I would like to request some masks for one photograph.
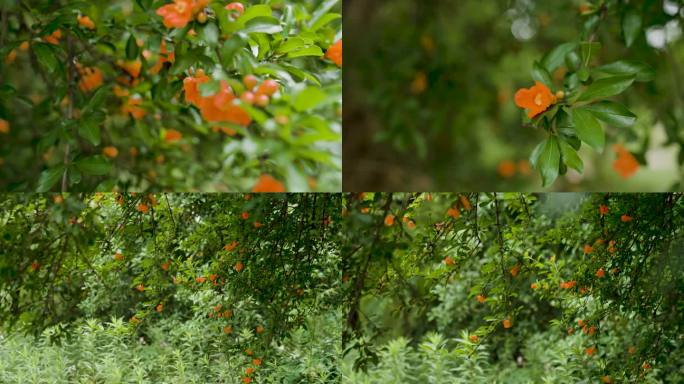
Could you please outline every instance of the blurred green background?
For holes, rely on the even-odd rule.
[[[627,1],[623,0],[572,0],[550,1],[522,0],[377,0],[373,1],[345,0],[344,21],[347,30],[344,107],[343,159],[344,189],[351,191],[427,190],[606,191],[659,191],[680,189],[683,138],[681,127],[684,123],[683,82],[684,42],[681,37],[684,2],[668,0]],[[523,111],[512,102],[516,89],[532,87],[531,66],[560,43],[586,40],[586,31],[595,15],[581,13],[583,9],[606,6],[607,12],[597,27],[596,39],[603,47],[593,59],[595,66],[621,60],[635,60],[647,63],[656,71],[654,81],[636,84],[617,98],[639,117],[631,129],[618,129],[606,125],[607,139],[606,151],[599,154],[583,146],[579,153],[585,164],[584,174],[570,171],[547,188],[542,188],[540,178],[526,160],[534,148],[547,134],[522,125]],[[626,181],[612,169],[616,157],[612,147],[616,143],[622,143],[642,164],[638,172]],[[621,29],[627,12],[637,13],[641,18],[641,29],[634,43],[628,49]],[[552,91],[561,90],[563,72],[553,73],[556,87]]]

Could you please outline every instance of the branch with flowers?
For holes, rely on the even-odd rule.
[[[581,14],[588,18],[585,25],[585,39],[578,42],[570,42],[559,45],[532,66],[531,76],[535,82],[534,86],[517,90],[514,98],[515,104],[527,112],[524,124],[543,131],[547,134],[546,139],[537,145],[530,157],[530,164],[540,172],[543,186],[549,185],[571,168],[582,174],[584,168],[583,161],[577,152],[583,143],[598,152],[603,152],[606,145],[606,125],[618,129],[629,128],[635,124],[637,117],[628,107],[611,99],[627,90],[636,82],[648,82],[654,79],[655,71],[647,65],[633,60],[621,60],[601,65],[594,65],[592,60],[601,48],[601,43],[594,41],[600,24],[610,10],[617,7],[614,1],[600,1],[581,6]],[[620,143],[613,143],[612,148],[617,155],[612,168],[624,179],[631,177],[639,169],[640,161]],[[631,45],[641,31],[641,24],[631,20],[632,12],[623,16],[623,32],[626,45]],[[563,67],[562,83],[554,83],[552,74]]]
[[[149,0],[98,2],[42,1],[3,6],[7,30],[0,53],[4,60],[0,98],[0,135],[4,136],[0,148],[0,186],[43,191],[133,190],[306,191],[338,190],[341,184],[341,3],[337,0],[264,4],[251,1],[188,0],[156,1]]]

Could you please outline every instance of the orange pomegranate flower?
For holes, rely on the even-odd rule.
[[[192,1],[190,0],[174,0],[174,2],[163,6],[158,9],[156,13],[163,18],[163,23],[166,28],[184,28],[191,20],[193,16]]]
[[[175,52],[168,53],[166,41],[162,39],[160,46],[160,50],[158,62],[148,71],[152,74],[156,74],[160,72],[163,67],[165,63],[175,63]]]
[[[104,147],[102,151],[105,156],[109,158],[116,158],[118,155],[118,151],[116,147],[112,146],[106,146],[108,147]]]
[[[239,273],[240,272],[244,269],[244,264],[241,262],[237,262],[233,267],[235,271]]]
[[[184,79],[184,87],[186,100],[199,108],[203,118],[210,122],[228,122],[240,125],[246,126],[251,123],[251,118],[245,110],[233,103],[236,97],[226,81],[222,80],[220,84],[220,89],[218,93],[212,96],[202,97],[199,91],[199,84],[205,83],[210,80],[202,70],[198,70],[195,76]]]
[[[592,356],[596,353],[597,350],[596,347],[592,346],[593,347],[586,348],[585,352],[586,352],[587,355],[591,357]]]
[[[563,289],[570,289],[575,287],[576,285],[576,281],[572,280],[571,281],[563,282],[560,283],[560,287]]]
[[[176,142],[182,139],[183,136],[182,136],[181,132],[178,131],[173,129],[169,129],[171,130],[166,131],[164,135],[164,139],[167,143],[171,143]]]
[[[131,97],[122,107],[122,113],[126,114],[130,114],[134,119],[139,120],[143,118],[146,114],[146,112],[143,108],[138,105],[142,105],[142,100],[138,97]]]
[[[328,48],[326,52],[325,57],[329,59],[335,63],[338,67],[342,67],[342,50],[343,46],[342,39],[340,39]]]
[[[93,30],[95,29],[95,25],[93,21],[87,16],[81,16],[76,18],[79,24],[80,25],[88,29]]]
[[[601,206],[600,204],[599,211],[601,216],[605,216],[607,214],[609,210],[607,206],[602,204]]]
[[[385,226],[392,226],[394,223],[395,219],[394,215],[390,214],[389,214],[385,217],[384,222]]]
[[[551,92],[545,85],[538,81],[537,81],[534,86],[528,89],[523,88],[518,90],[515,95],[515,102],[518,107],[528,110],[528,117],[531,119],[543,112],[551,105],[557,101],[555,96]]]
[[[264,332],[265,330],[263,326],[260,325],[256,327],[255,332],[258,334],[260,334]]]
[[[516,277],[519,272],[520,268],[520,266],[516,264],[517,265],[513,266],[510,270],[510,274],[513,276],[511,277]]]
[[[624,222],[628,222],[632,221],[632,217],[626,214],[623,214],[621,217],[621,221]]]
[[[590,245],[586,244],[583,249],[584,254],[589,254],[593,251],[593,247]]]
[[[145,289],[144,284],[140,284],[136,286],[136,290],[138,290],[140,292],[144,292]]]
[[[248,212],[242,212],[241,216],[243,220],[247,220],[249,217],[250,216]]]
[[[165,262],[161,264],[161,268],[165,271],[168,271],[170,267],[170,262],[166,261],[168,262]]]
[[[252,192],[286,192],[285,185],[270,175],[266,174],[262,174],[252,189]]]
[[[0,133],[7,134],[10,132],[10,125],[8,121],[0,118]]]
[[[245,370],[245,374],[248,375],[250,375],[255,372],[255,369],[251,367],[247,367]]]
[[[453,207],[450,207],[447,211],[447,215],[452,218],[457,219],[460,217],[460,211],[457,209]]]
[[[164,307],[163,303],[159,303],[156,307],[156,311],[159,313],[161,313],[162,312]]]
[[[103,77],[102,73],[100,69],[96,67],[86,67],[78,70],[81,76],[79,83],[79,87],[82,91],[87,92],[91,91],[99,87],[103,84]]]
[[[484,295],[480,294],[479,293],[476,297],[476,299],[480,304],[481,302],[481,304],[485,302],[486,298]]]
[[[613,164],[613,168],[622,178],[627,179],[634,175],[639,168],[639,164],[635,157],[620,144],[614,144],[613,149],[617,154],[617,158]]]
[[[242,380],[244,384],[250,384],[252,379],[249,377],[243,377]]]
[[[13,63],[16,59],[17,57],[17,53],[16,49],[12,49],[7,55],[5,58],[5,64],[9,65]]]
[[[225,326],[223,329],[224,334],[231,334],[233,331],[232,326]]]
[[[58,29],[51,34],[47,36],[44,36],[42,39],[47,42],[54,45],[59,45],[59,40],[61,39],[62,35],[61,31],[62,30]]]
[[[455,261],[452,257],[448,256],[446,256],[444,260],[444,263],[448,266],[453,266],[455,265]]]
[[[117,61],[117,65],[129,74],[132,78],[138,78],[140,74],[142,66],[141,60],[124,61],[120,60]]]
[[[534,290],[538,288],[538,284],[536,283],[531,283],[530,288]]]
[[[479,339],[477,335],[471,335],[470,334],[469,339],[472,343],[477,343]]]
[[[229,252],[235,250],[239,243],[236,241],[231,242],[231,243],[224,246],[224,250],[229,251]]]
[[[195,279],[196,282],[202,284],[200,283],[204,283],[206,280],[206,278],[204,276],[200,276]]]
[[[201,98],[199,91],[199,85],[208,82],[210,79],[204,72],[202,69],[198,69],[195,73],[194,77],[189,77],[185,78],[183,82],[184,86],[185,96],[186,101],[195,105],[195,106],[199,106]]]
[[[136,208],[139,212],[146,213],[148,212],[149,208],[146,204],[142,203],[139,203]]]
[[[508,329],[512,327],[512,324],[509,318],[503,320],[503,327],[506,329]]]
[[[497,167],[497,171],[500,176],[504,178],[510,178],[514,176],[516,172],[516,164],[512,161],[508,160],[504,160],[499,163]]]
[[[471,209],[471,204],[466,196],[462,195],[460,195],[459,198],[464,209],[467,211]]]
[[[598,278],[602,278],[605,277],[605,270],[603,268],[599,268],[595,274]]]

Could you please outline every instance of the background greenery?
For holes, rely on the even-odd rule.
[[[512,193],[452,194],[367,193],[346,195],[344,203],[345,229],[341,246],[345,295],[346,326],[343,333],[344,356],[343,383],[557,383],[604,382],[675,383],[683,380],[684,351],[681,347],[684,279],[682,217],[683,203],[681,194],[516,194]]]
[[[554,1],[516,0],[437,0],[428,2],[407,0],[373,1],[350,0],[345,2],[345,21],[349,30],[344,121],[344,149],[345,189],[353,191],[461,190],[474,191],[539,191],[543,190],[582,191],[665,191],[680,188],[682,156],[682,123],[684,119],[682,68],[684,45],[681,38],[683,3],[678,0],[576,0]],[[530,128],[513,99],[516,90],[534,85],[533,63],[547,62],[554,49],[564,43],[593,40],[602,46],[590,59],[590,68],[621,60],[635,61],[647,65],[653,73],[652,81],[636,83],[619,97],[610,98],[627,106],[637,117],[636,123],[629,127],[606,124],[607,147],[601,154],[584,146],[578,152],[584,163],[584,173],[571,170],[548,188],[541,188],[541,179],[527,161],[536,145],[548,136],[544,130]],[[615,157],[612,145],[622,143],[641,163],[641,170],[625,181],[611,168]],[[562,68],[551,73],[552,89],[569,91],[567,77],[572,75],[572,64],[561,57]]]
[[[261,174],[269,174],[283,183],[287,191],[338,191],[341,187],[341,69],[325,56],[326,50],[342,37],[341,6],[339,0],[283,0],[241,1],[246,13],[238,18],[224,8],[230,1],[212,1],[183,28],[166,28],[156,10],[171,2],[162,0],[33,1],[1,0],[0,9],[0,118],[10,125],[0,129],[0,186],[3,190],[34,191],[123,191],[250,191]],[[237,96],[246,91],[241,81],[245,75],[255,75],[260,83],[266,79],[276,80],[281,88],[265,107],[238,102],[253,120],[246,126],[225,122],[207,122],[186,99],[182,80],[201,68],[213,79],[202,87],[202,97],[217,93],[220,80],[227,80]],[[80,89],[84,68],[101,71],[102,84],[89,90]],[[78,16],[88,16],[96,28],[91,30],[78,23]],[[62,38],[51,44],[44,39],[59,30]]]
[[[110,383],[208,383],[327,383],[339,380],[338,361],[341,334],[339,252],[334,242],[339,218],[340,195],[319,194],[187,194],[132,195],[104,194],[33,195],[5,194],[0,201],[0,382],[13,383],[105,382]]]

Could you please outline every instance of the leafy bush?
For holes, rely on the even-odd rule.
[[[333,340],[339,340],[339,316],[327,315],[310,319],[305,326],[297,329],[288,337],[273,346],[274,353],[258,365],[254,366],[254,357],[226,351],[225,343],[207,330],[202,320],[184,321],[165,319],[150,327],[145,338],[137,336],[134,328],[120,318],[104,324],[99,320],[88,320],[78,325],[71,336],[57,344],[52,342],[58,329],[46,329],[38,340],[17,335],[0,336],[0,381],[4,383],[233,383],[242,383],[245,367],[259,368],[253,377],[255,383],[334,383],[339,344]]]
[[[347,323],[342,337],[346,354],[344,372],[347,382],[424,382],[437,378],[435,382],[545,382],[681,382],[684,352],[679,343],[682,330],[684,266],[679,255],[684,245],[682,194],[551,194],[537,195],[508,193],[452,194],[367,193],[346,195],[343,212],[346,217],[341,245]]]
[[[341,18],[339,0],[229,2],[220,0],[56,1],[41,0],[28,2],[6,1],[0,4],[3,31],[0,42],[0,171],[0,185],[3,190],[73,191],[152,190],[195,191],[333,191],[341,189]]]
[[[335,241],[338,228],[340,196],[327,194],[109,194],[4,195],[0,205],[0,330],[6,355],[25,342],[24,361],[8,360],[8,382],[24,382],[54,370],[63,370],[61,377],[80,382],[207,382],[320,383],[335,382],[339,376],[336,368],[341,328],[339,312],[339,253]],[[17,334],[32,334],[39,338],[35,344]]]

